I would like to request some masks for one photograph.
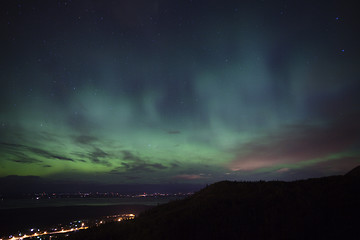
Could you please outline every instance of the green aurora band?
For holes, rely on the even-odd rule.
[[[183,5],[183,21],[174,12],[170,17],[164,13],[166,7],[159,5],[156,10],[137,10],[145,27],[141,28],[138,18],[128,16],[128,22],[120,17],[103,5],[94,13],[86,12],[80,4],[73,3],[72,8],[49,10],[59,24],[49,21],[44,6],[36,16],[29,10],[12,22],[6,33],[15,38],[4,43],[7,59],[1,72],[0,137],[0,178],[11,175],[26,176],[39,176],[51,179],[65,179],[107,183],[209,183],[225,179],[235,180],[250,179],[293,179],[343,173],[359,164],[359,80],[360,73],[357,41],[350,27],[336,21],[332,11],[337,7],[328,3],[325,8],[313,7],[326,17],[321,21],[304,6],[284,19],[278,12],[278,4],[241,8],[231,1],[220,10],[211,4],[205,8],[195,7],[193,12]],[[289,5],[289,12],[299,6]],[[354,52],[341,51],[344,46]],[[326,25],[330,31],[322,30]]]

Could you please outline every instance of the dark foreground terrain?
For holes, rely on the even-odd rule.
[[[172,202],[147,210],[134,220],[118,223],[106,224],[100,227],[87,230],[73,234],[69,239],[105,239],[198,239],[280,239],[358,239],[359,235],[360,199],[360,166],[343,176],[334,176],[290,182],[275,181],[267,182],[234,182],[224,181],[213,184],[203,189],[186,199]]]

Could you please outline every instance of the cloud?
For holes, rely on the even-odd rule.
[[[93,136],[86,135],[83,135],[79,136],[73,137],[74,142],[77,143],[83,144],[85,145],[90,144],[98,140],[98,138]]]
[[[112,155],[108,153],[97,147],[94,147],[90,146],[91,149],[85,152],[72,152],[71,155],[74,156],[75,156],[76,161],[81,162],[87,162],[87,160],[89,160],[93,163],[97,164],[101,164],[107,166],[111,166],[110,162],[105,159],[110,156]]]
[[[179,167],[179,164],[175,163],[172,163],[170,164],[172,168],[176,168]]]
[[[55,155],[48,155],[51,156],[53,158],[60,160],[71,161],[75,161],[73,159],[61,156]]]
[[[273,166],[280,164],[291,164],[309,160],[322,158],[351,149],[353,145],[359,142],[360,125],[359,127],[357,119],[347,119],[350,121],[339,121],[326,127],[318,127],[302,125],[291,127],[277,134],[269,135],[240,146],[236,151],[237,156],[228,166],[231,170],[236,171],[240,170],[245,171],[250,171]]]
[[[19,159],[14,159],[11,161],[18,163],[22,163],[26,164],[33,163],[38,163],[43,161],[41,161],[36,159],[30,158],[17,158]]]
[[[121,151],[123,155],[123,160],[121,163],[124,168],[125,166],[126,171],[129,172],[152,172],[156,170],[163,170],[168,168],[168,167],[162,164],[158,163],[149,163],[144,159],[141,158],[130,151],[126,150],[122,150],[124,151]]]
[[[122,150],[124,151],[121,151],[123,155],[123,160],[128,160],[136,162],[140,162],[143,161],[143,160],[136,156],[131,152],[127,150]]]
[[[11,147],[24,147],[24,145],[10,143],[2,142],[0,142],[1,145]]]
[[[181,175],[177,175],[172,178],[176,179],[191,180],[202,179],[207,178],[201,174],[179,174]]]
[[[106,157],[110,155],[99,148],[95,147],[97,148],[93,148],[96,150],[94,151],[90,154],[92,157],[97,157],[95,158],[100,157]]]
[[[72,159],[67,157],[61,156],[57,154],[54,154],[48,151],[42,149],[31,147],[25,145],[9,143],[4,142],[0,142],[0,146],[1,145],[7,149],[11,154],[17,156],[21,155],[24,156],[28,156],[23,152],[26,151],[30,151],[30,152],[35,154],[46,158],[50,158],[59,160],[70,161],[75,161]]]
[[[126,167],[127,172],[153,172],[156,170],[162,170],[167,169],[167,167],[159,163],[146,163],[144,160],[143,162],[129,163],[131,164],[126,163],[122,163],[122,165]]]
[[[89,158],[93,163],[100,164],[107,166],[111,166],[111,164],[110,162],[105,160],[104,158],[109,157],[107,156],[111,156],[110,155],[99,148],[96,147],[95,146],[93,151],[89,153]],[[98,158],[102,158],[102,160],[100,159]]]
[[[22,152],[14,151],[15,150],[11,150],[9,151],[14,158],[8,158],[8,160],[18,163],[23,163],[25,164],[38,163],[43,161],[33,158],[29,157],[28,155]],[[13,145],[15,144],[11,144],[9,145]]]
[[[158,169],[167,169],[167,167],[159,163],[155,163],[153,164],[148,164],[150,167]]]
[[[37,148],[30,147],[26,147],[26,149],[30,150],[32,152],[47,158],[51,158],[59,160],[70,161],[74,161],[73,159],[66,157],[53,154],[51,152]]]

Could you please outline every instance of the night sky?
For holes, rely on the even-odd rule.
[[[1,1],[0,116],[0,178],[26,179],[30,176],[44,180],[59,182],[66,181],[100,184],[204,184],[224,180],[247,180],[272,179],[289,180],[345,173],[360,164],[360,40],[357,10],[349,1],[265,1],[164,0],[90,1],[81,0],[19,1]]]

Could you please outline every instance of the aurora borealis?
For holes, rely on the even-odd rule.
[[[0,177],[17,176],[36,176],[46,179],[109,184],[153,184],[208,183],[222,180],[295,179],[344,173],[360,164],[360,108],[360,86],[359,35],[354,6],[342,1],[182,1],[178,0],[94,1],[58,0],[54,1],[2,1],[1,6],[2,38],[1,42],[0,135]]]

